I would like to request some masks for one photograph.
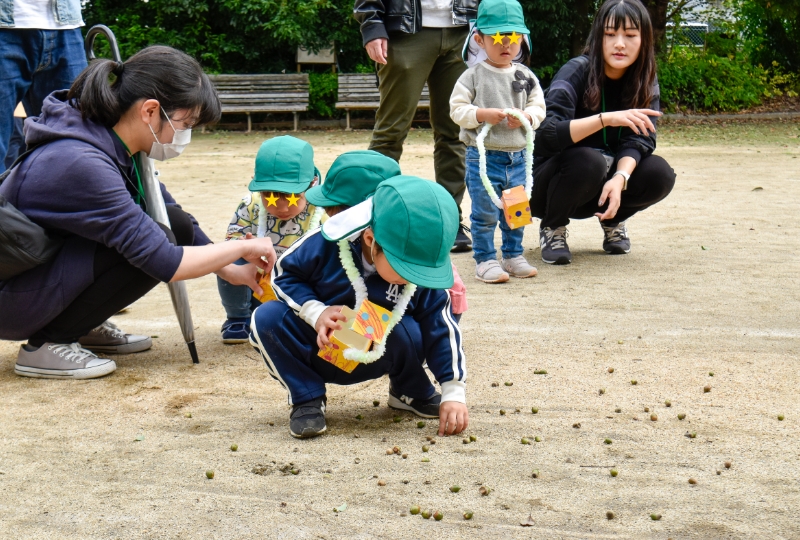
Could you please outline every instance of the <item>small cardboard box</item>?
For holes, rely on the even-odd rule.
[[[340,312],[346,317],[346,320],[340,322],[342,330],[336,330],[331,334],[330,339],[331,344],[321,349],[318,353],[319,357],[329,362],[348,373],[351,373],[359,364],[359,362],[349,360],[343,357],[344,350],[348,348],[354,348],[366,352],[370,349],[373,343],[372,340],[364,336],[353,328],[358,316],[356,312],[348,307],[344,306]]]
[[[387,328],[391,317],[391,312],[367,300],[365,300],[357,313],[353,326],[353,330],[376,343],[382,343]]]
[[[517,186],[503,191],[501,198],[506,221],[510,228],[515,229],[530,224],[532,220],[529,201],[527,197],[523,186]]]
[[[266,273],[261,275],[258,284],[262,287],[263,292],[260,296],[253,291],[253,297],[262,303],[265,303],[269,301],[278,300],[271,286],[271,279],[270,274]]]

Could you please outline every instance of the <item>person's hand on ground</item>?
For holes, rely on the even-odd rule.
[[[602,113],[602,123],[607,127],[629,127],[637,134],[642,134],[647,135],[655,133],[656,129],[649,117],[652,116],[658,117],[663,113],[650,109],[630,109],[621,111],[605,112]]]
[[[522,122],[512,115],[508,115],[508,129],[516,129],[522,127]],[[527,119],[529,123],[532,123],[532,119],[529,114],[519,109],[513,109],[521,114]]]
[[[601,208],[608,200],[608,207],[604,213],[599,212],[594,214],[602,221],[614,218],[620,206],[622,190],[624,183],[624,179],[619,175],[615,175],[604,184],[598,204]]]
[[[247,249],[241,257],[259,267],[266,273],[271,272],[277,258],[272,241],[268,238],[255,238],[251,233],[247,233],[244,238],[247,242],[242,245]]]
[[[329,335],[334,331],[342,328],[338,321],[343,321],[347,319],[341,312],[342,306],[330,306],[324,310],[317,320],[315,326],[317,333],[317,344],[320,349],[330,345]]]
[[[479,108],[476,113],[476,120],[481,123],[487,122],[492,125],[495,125],[503,121],[507,116],[503,109],[495,108]]]
[[[365,47],[370,58],[375,62],[382,64],[387,64],[388,46],[388,40],[385,38],[378,38],[367,43]]]
[[[469,421],[469,416],[467,406],[463,403],[452,401],[445,401],[440,404],[440,413],[439,417],[440,421],[438,435],[441,436],[461,433],[468,427]]]

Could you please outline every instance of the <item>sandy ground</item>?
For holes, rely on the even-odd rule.
[[[159,287],[115,321],[129,331],[157,336],[151,351],[117,358],[118,372],[101,380],[73,382],[24,379],[12,373],[18,343],[0,342],[0,538],[800,538],[798,323],[800,317],[798,201],[800,197],[800,123],[708,128],[663,126],[658,153],[675,165],[679,184],[668,199],[630,221],[633,250],[627,257],[602,254],[600,228],[593,219],[570,226],[573,265],[550,268],[539,260],[535,226],[526,231],[526,256],[539,267],[540,276],[495,287],[475,282],[470,254],[453,257],[467,284],[470,309],[462,320],[469,369],[468,398],[474,443],[462,444],[462,437],[437,438],[427,455],[421,449],[439,422],[417,429],[417,419],[386,408],[388,380],[329,389],[328,434],[303,442],[290,438],[285,394],[249,346],[223,346],[217,333],[224,318],[213,277],[189,283],[201,364],[192,367],[164,286]],[[238,135],[216,134],[196,137],[183,156],[162,166],[164,182],[213,238],[221,238],[229,218],[250,177],[255,150],[268,134]],[[317,166],[324,172],[339,152],[366,147],[369,132],[300,133],[315,146]],[[401,164],[405,173],[433,177],[431,132],[413,131]],[[441,523],[406,514],[413,504],[445,513]],[[384,454],[396,444],[409,458]],[[280,471],[288,462],[301,471],[296,476]],[[461,518],[465,509],[475,512],[471,522]],[[487,497],[479,494],[481,484],[493,489]]]

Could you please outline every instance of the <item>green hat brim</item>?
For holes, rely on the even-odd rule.
[[[454,277],[449,257],[446,263],[438,267],[421,266],[403,261],[384,248],[382,247],[384,253],[392,268],[398,274],[405,280],[418,286],[430,289],[451,289],[454,283]]]
[[[495,34],[499,32],[501,34],[516,32],[517,34],[528,35],[530,34],[529,30],[523,26],[522,27],[514,25],[503,25],[499,26],[495,26],[483,28],[479,27],[477,29],[485,35],[490,37]]]
[[[340,201],[337,201],[325,196],[323,192],[322,185],[318,184],[305,192],[306,199],[315,206],[322,207],[338,206],[344,204]]]

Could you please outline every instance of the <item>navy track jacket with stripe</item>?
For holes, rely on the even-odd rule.
[[[325,239],[318,229],[309,232],[296,242],[280,257],[273,270],[272,277],[272,287],[277,297],[286,304],[299,316],[313,327],[322,311],[329,306],[342,305],[354,308],[355,300],[355,291],[340,261],[338,244]],[[404,317],[411,317],[420,325],[426,362],[442,388],[442,401],[454,401],[465,403],[466,373],[465,358],[462,347],[462,336],[458,325],[452,317],[449,291],[418,287],[410,301]],[[402,286],[390,284],[376,272],[365,279],[370,301],[392,311],[402,292]],[[355,264],[362,276],[364,275],[360,237],[349,244]]]

